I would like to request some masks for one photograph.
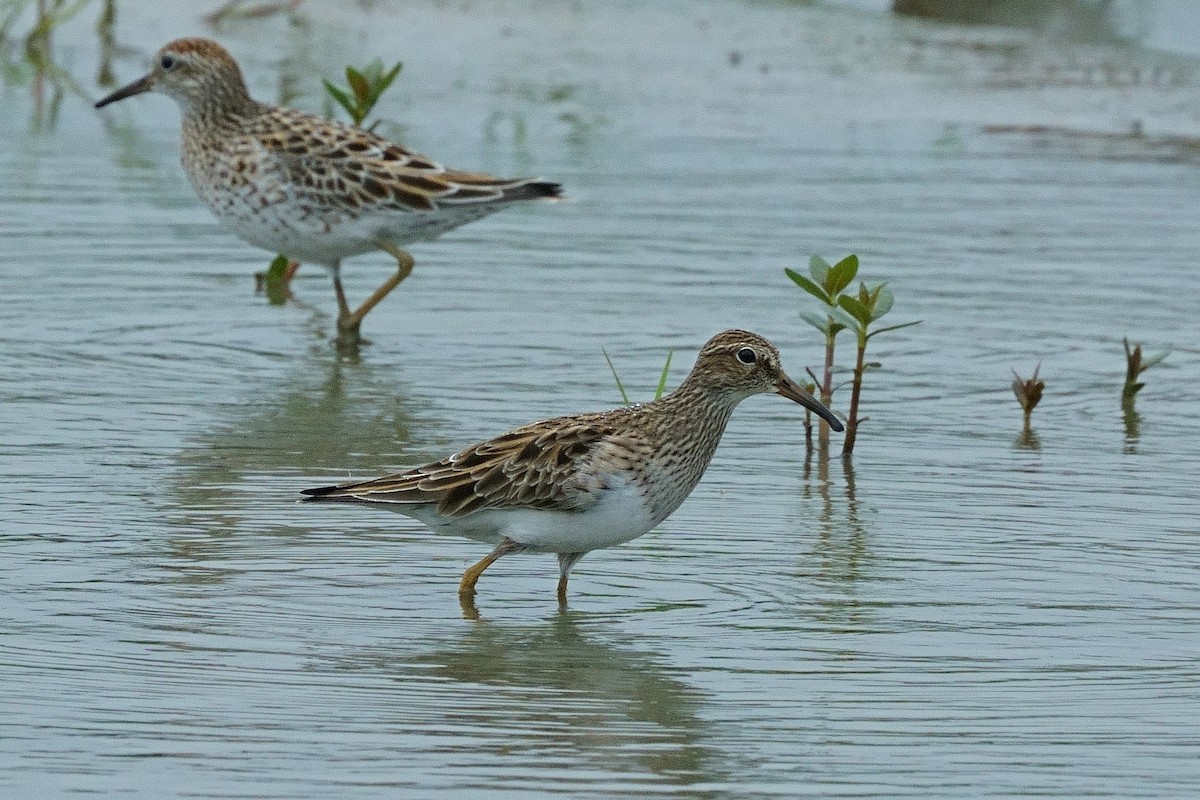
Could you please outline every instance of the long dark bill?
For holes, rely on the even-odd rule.
[[[798,403],[815,413],[827,421],[832,429],[839,432],[843,431],[844,426],[840,420],[824,405],[811,394],[805,390],[790,378],[785,375],[781,375],[775,389],[779,395]]]
[[[147,75],[117,90],[95,103],[94,107],[98,109],[103,107],[111,103],[119,101],[135,95],[147,92],[152,90],[154,85],[153,80],[151,75]]]

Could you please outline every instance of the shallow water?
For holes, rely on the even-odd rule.
[[[407,62],[383,109],[409,143],[453,165],[562,179],[573,202],[504,212],[415,249],[414,276],[368,318],[362,359],[340,362],[328,344],[333,295],[320,269],[300,270],[293,304],[273,306],[251,288],[268,257],[221,231],[197,202],[177,165],[177,112],[160,96],[126,101],[105,118],[68,96],[54,132],[30,133],[28,88],[7,87],[0,158],[0,520],[1,524],[0,793],[5,796],[376,797],[447,795],[482,797],[1192,797],[1200,780],[1200,644],[1196,576],[1200,561],[1200,365],[1194,313],[1200,166],[1183,136],[1200,134],[1194,60],[1149,49],[1050,45],[1035,34],[897,22],[875,12],[782,4],[627,3],[614,8],[517,3],[379,5],[342,16],[314,3],[308,29],[265,19],[221,32],[265,99],[293,74],[315,109],[318,77],[374,54]],[[749,327],[775,340],[794,376],[821,360],[818,337],[797,318],[805,298],[782,274],[815,251],[833,259],[852,251],[897,294],[892,320],[924,323],[877,339],[854,468],[806,461],[798,409],[771,396],[739,408],[706,479],[679,511],[648,537],[586,557],[573,576],[571,610],[557,612],[551,557],[514,557],[497,563],[480,582],[480,621],[463,620],[454,594],[460,573],[487,549],[373,510],[295,505],[298,489],[410,465],[535,418],[617,404],[602,344],[637,399],[648,398],[669,348],[678,382],[705,338],[725,326]],[[125,81],[162,40],[201,29],[192,12],[123,8],[117,38],[138,51],[115,65]],[[1172,355],[1147,375],[1134,421],[1119,410],[1123,335]],[[1048,389],[1034,416],[1037,447],[1021,446],[1010,368],[1027,376],[1039,362]],[[82,18],[59,36],[60,58],[95,95],[90,21]],[[346,268],[350,295],[365,296],[390,268],[384,256],[357,259]]]

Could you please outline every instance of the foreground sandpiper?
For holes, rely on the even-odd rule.
[[[447,169],[420,155],[362,129],[295,110],[261,104],[250,97],[237,62],[217,43],[200,37],[174,40],[158,51],[150,73],[96,102],[96,108],[145,92],[159,91],[175,99],[182,111],[182,163],[190,181],[206,206],[244,241],[298,261],[323,265],[331,271],[338,302],[338,342],[357,345],[362,318],[412,271],[413,259],[401,246],[415,241],[430,239],[516,201],[561,197],[561,185],[538,179],[503,179],[481,174]],[[376,250],[387,252],[398,261],[398,271],[355,311],[349,310],[340,279],[340,260]]]
[[[844,428],[833,413],[782,371],[778,350],[761,335],[729,329],[706,342],[690,374],[672,394],[650,403],[601,412],[560,417],[532,423],[429,464],[374,480],[305,490],[306,500],[366,503],[414,517],[435,530],[495,543],[494,551],[464,572],[458,591],[465,611],[471,610],[476,582],[486,568],[502,556],[523,551],[556,553],[559,563],[558,600],[565,606],[570,568],[587,552],[627,542],[646,533],[677,509],[701,479],[735,407],[752,394],[775,392],[802,405],[824,418],[838,432]]]

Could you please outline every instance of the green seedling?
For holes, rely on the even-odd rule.
[[[278,255],[270,263],[266,272],[256,274],[256,290],[264,292],[270,305],[284,305],[290,296],[289,282],[291,276],[298,267],[298,263],[290,261],[286,256]]]
[[[363,125],[366,119],[384,92],[389,88],[401,71],[403,64],[399,62],[385,72],[381,59],[376,59],[361,70],[347,66],[345,72],[347,88],[337,87],[328,80],[322,81],[327,92],[346,112],[354,125],[371,131],[379,124],[378,120],[369,125]]]
[[[626,406],[633,405],[614,365],[606,350],[602,347],[602,352],[613,376],[623,402]],[[665,363],[660,375],[653,400],[659,400],[664,394],[674,350],[668,351]]]
[[[884,282],[870,287],[861,281],[857,297],[846,294],[838,296],[838,304],[854,321],[847,327],[855,332],[857,339],[857,350],[843,452],[843,457],[849,457],[853,452],[859,423],[866,420],[859,417],[859,407],[864,373],[869,368],[878,368],[878,364],[865,362],[865,353],[869,340],[882,333],[893,331],[919,324],[919,320],[870,330],[870,326],[890,311],[894,303],[894,295]]]
[[[1127,370],[1122,393],[1122,407],[1127,410],[1133,410],[1136,394],[1146,385],[1138,380],[1140,375],[1147,370],[1159,364],[1169,355],[1169,351],[1165,351],[1143,358],[1143,352],[1140,344],[1136,344],[1131,348],[1129,340],[1124,337],[1123,342],[1127,364]]]
[[[825,307],[823,315],[800,311],[800,317],[824,334],[826,347],[823,373],[818,383],[821,401],[828,407],[832,402],[835,347],[837,334],[848,327],[839,307],[838,300],[844,290],[855,278],[859,265],[858,256],[851,254],[832,266],[817,254],[810,257],[809,270],[811,278],[789,268],[784,273],[801,288],[821,302]],[[822,450],[827,450],[829,439],[829,425],[821,420],[818,431],[818,441]]]
[[[845,293],[846,289],[857,276],[859,261],[856,255],[850,255],[831,266],[817,255],[810,259],[810,279],[790,269],[784,270],[791,280],[822,303],[824,307],[820,315],[801,311],[801,318],[824,334],[826,342],[825,364],[820,383],[821,400],[828,406],[832,403],[836,336],[843,330],[851,330],[857,338],[857,352],[851,387],[851,396],[842,456],[849,457],[853,452],[859,424],[866,419],[858,417],[863,379],[867,370],[879,365],[865,361],[867,342],[878,334],[912,326],[921,321],[914,321],[872,330],[871,326],[891,310],[895,297],[885,283],[869,286],[861,280],[856,294]],[[823,452],[828,449],[829,431],[827,423],[820,421],[818,435],[818,446]]]

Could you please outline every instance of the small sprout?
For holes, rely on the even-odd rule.
[[[1124,337],[1123,342],[1127,364],[1127,370],[1122,393],[1122,405],[1132,409],[1137,393],[1146,385],[1138,380],[1139,376],[1148,369],[1159,364],[1168,356],[1170,351],[1164,351],[1144,358],[1140,343],[1131,347],[1128,339]]]
[[[659,400],[664,395],[674,350],[668,351],[665,363],[660,375],[653,400]],[[606,350],[602,347],[602,352],[613,376],[620,395],[624,404],[628,406],[633,404],[628,395],[616,369]]]
[[[265,273],[256,273],[256,291],[264,292],[270,305],[283,305],[290,296],[289,281],[300,265],[296,262],[290,261],[286,256],[278,255],[271,262]]]
[[[666,384],[673,355],[673,348],[668,353],[656,390],[654,400],[660,400],[665,391]]]
[[[1013,369],[1014,379],[1012,386],[1013,391],[1023,411],[1024,427],[1024,436],[1029,437],[1031,433],[1031,414],[1042,398],[1045,383],[1037,377],[1040,367],[1040,362],[1029,379],[1024,379]]]
[[[402,62],[398,62],[385,73],[382,60],[376,59],[361,70],[347,65],[345,73],[348,88],[340,88],[327,80],[323,81],[326,91],[347,113],[355,126],[363,126],[364,121],[385,91],[389,88],[402,69]],[[367,130],[372,130],[379,122],[367,126]]]
[[[615,367],[605,348],[601,346],[602,352],[611,371],[623,403],[628,406],[632,404]]]

